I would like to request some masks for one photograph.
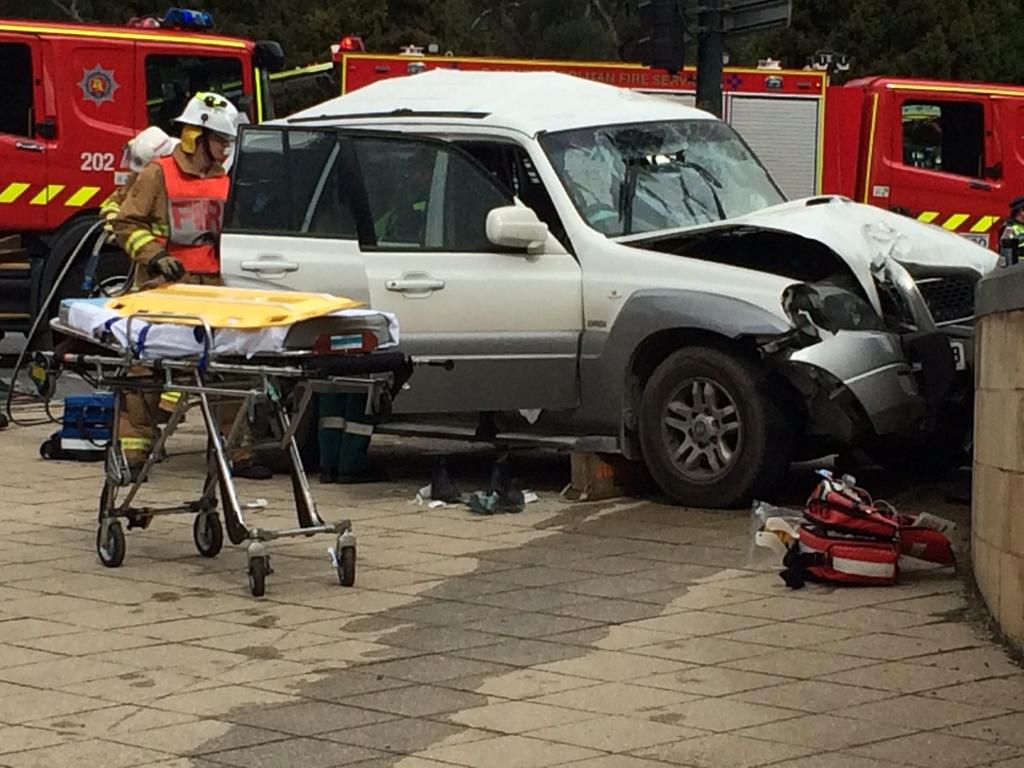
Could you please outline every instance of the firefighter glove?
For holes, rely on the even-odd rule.
[[[154,277],[162,277],[172,282],[175,282],[183,278],[185,274],[185,270],[180,261],[172,256],[166,251],[161,251],[147,262],[147,270],[150,275]]]

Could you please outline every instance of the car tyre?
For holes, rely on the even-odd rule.
[[[678,504],[703,507],[732,508],[748,504],[754,497],[769,495],[784,477],[791,457],[790,430],[776,402],[768,394],[764,373],[753,364],[737,356],[711,347],[688,347],[673,353],[657,367],[642,392],[639,436],[645,463],[660,488]]]

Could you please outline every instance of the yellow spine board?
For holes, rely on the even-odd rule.
[[[323,316],[342,310],[360,307],[362,303],[349,299],[325,294],[247,289],[212,286],[176,284],[129,294],[109,300],[105,306],[123,316],[153,314],[180,316],[179,320],[161,319],[157,322],[179,322],[183,324],[195,324],[188,318],[201,317],[211,328],[256,329],[291,325],[301,321]]]

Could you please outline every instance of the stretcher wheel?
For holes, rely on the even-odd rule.
[[[354,585],[356,572],[356,548],[352,546],[348,546],[340,549],[337,568],[340,584],[346,587],[350,587]]]
[[[106,567],[113,568],[119,567],[123,562],[126,552],[126,545],[125,536],[120,522],[114,520],[105,526],[101,524],[97,529],[96,548],[101,563]]]
[[[251,594],[255,597],[262,597],[265,593],[265,581],[269,571],[269,564],[266,556],[257,556],[250,559],[248,563],[248,577]]]
[[[218,515],[214,513],[204,513],[196,516],[193,526],[193,536],[195,545],[200,555],[210,558],[217,556],[222,549],[224,540],[223,528]]]

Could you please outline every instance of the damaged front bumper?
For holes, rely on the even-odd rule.
[[[937,329],[928,308],[910,275],[899,265],[891,264],[884,277],[884,288],[896,296],[902,332],[890,330],[844,330],[820,334],[820,340],[795,349],[781,350],[769,357],[775,368],[803,397],[806,408],[806,432],[809,437],[830,443],[853,444],[865,436],[911,435],[924,429],[935,417],[941,404],[954,388],[957,381],[956,365],[948,333]]]
[[[868,430],[877,435],[908,434],[916,430],[929,416],[929,404],[921,385],[923,371],[916,371],[905,355],[900,337],[892,333],[848,331],[790,354],[778,366],[778,371],[804,396],[807,407],[807,431],[810,436],[846,444],[853,443]]]

